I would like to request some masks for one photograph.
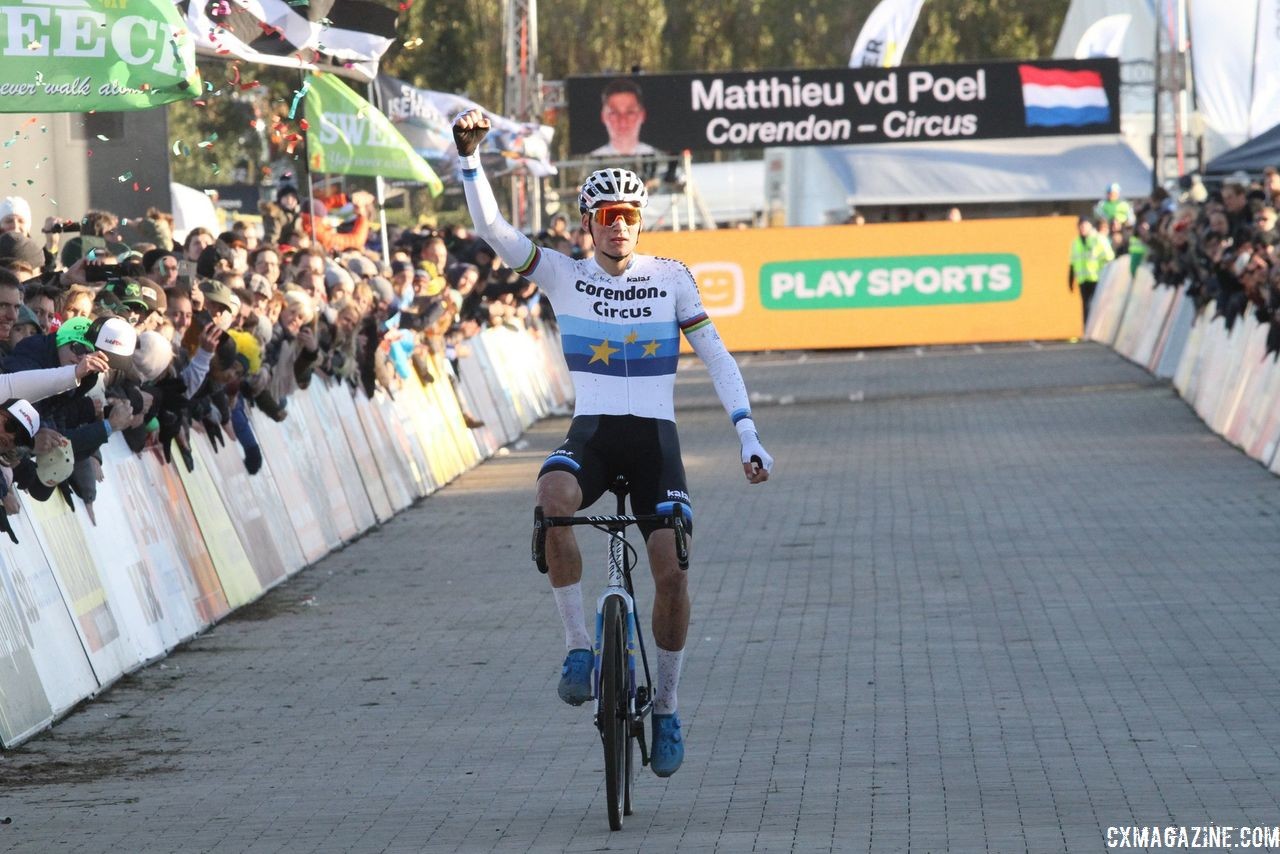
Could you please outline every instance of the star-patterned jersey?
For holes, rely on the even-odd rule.
[[[564,354],[574,382],[577,415],[630,415],[674,420],[673,391],[682,328],[691,331],[709,322],[692,276],[684,264],[668,259],[636,254],[622,276],[612,277],[591,259],[574,260],[560,253],[532,246],[529,259],[516,271],[538,284],[555,309]]]
[[[673,397],[681,331],[706,365],[721,400],[735,424],[750,416],[747,392],[735,361],[725,348],[705,312],[692,274],[680,261],[635,253],[623,275],[611,276],[592,259],[576,260],[554,250],[542,249],[500,217],[495,199],[476,158],[463,158],[464,186],[476,230],[515,271],[537,284],[554,307],[564,352],[575,387],[575,415],[631,415],[675,421]]]

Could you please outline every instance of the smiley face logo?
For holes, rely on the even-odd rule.
[[[693,265],[691,269],[700,292],[704,308],[710,317],[738,315],[743,310],[744,290],[744,276],[740,266],[730,262],[708,262]]]

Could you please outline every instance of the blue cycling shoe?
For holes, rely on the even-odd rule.
[[[684,757],[684,747],[680,721],[678,715],[674,713],[667,715],[654,713],[653,718],[653,740],[650,761],[653,772],[660,777],[668,777],[675,773],[681,765]]]
[[[557,695],[565,702],[571,705],[578,706],[592,699],[592,678],[594,666],[594,656],[591,650],[583,649],[574,649],[569,652],[564,662]]]

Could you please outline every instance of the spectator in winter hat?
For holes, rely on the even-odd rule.
[[[43,252],[34,240],[15,230],[0,234],[0,266],[8,267],[15,272],[20,272],[14,269],[16,261],[24,268],[20,275],[24,274],[28,276],[32,275],[43,267],[45,262],[45,257]]]
[[[24,198],[16,196],[9,196],[0,200],[0,234],[15,232],[25,237],[30,237],[30,228],[32,220],[32,212],[29,204]]]
[[[41,334],[45,331],[41,328],[40,322],[30,308],[26,305],[22,305],[18,311],[18,319],[13,323],[8,342],[11,349],[24,339],[32,335]]]
[[[213,278],[224,272],[234,272],[236,260],[236,250],[219,240],[215,241],[202,250],[196,262],[196,275],[202,278]]]
[[[277,190],[276,195],[276,203],[281,206],[284,210],[292,212],[300,209],[300,198],[297,188],[291,184],[281,184]]]
[[[350,296],[353,292],[355,281],[351,273],[344,268],[335,264],[327,266],[325,275],[326,295],[326,301],[330,303],[338,302]]]
[[[379,274],[378,265],[362,254],[352,253],[344,257],[343,264],[348,271],[358,280],[366,280]]]
[[[164,248],[158,248],[149,251],[143,255],[142,264],[148,276],[163,288],[170,288],[177,284],[179,275],[179,260],[176,254]]]
[[[380,304],[384,306],[388,305],[396,299],[396,291],[392,283],[380,276],[371,279],[369,285],[374,296]],[[412,268],[410,268],[409,274],[409,281],[412,282]]]
[[[171,344],[163,335],[155,331],[144,331],[139,335],[137,346],[132,356],[133,366],[139,377],[145,383],[155,382],[169,367],[174,356]]]

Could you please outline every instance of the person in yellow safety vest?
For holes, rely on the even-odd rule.
[[[1083,319],[1087,322],[1090,305],[1103,265],[1114,259],[1115,255],[1109,240],[1098,233],[1090,219],[1082,216],[1078,222],[1078,237],[1073,240],[1070,253],[1069,290],[1075,291],[1078,285],[1082,301]]]
[[[1113,183],[1108,186],[1105,198],[1097,203],[1093,211],[1093,219],[1111,223],[1118,219],[1129,225],[1135,224],[1136,217],[1133,209],[1129,202],[1119,197],[1121,190],[1119,183]]]

